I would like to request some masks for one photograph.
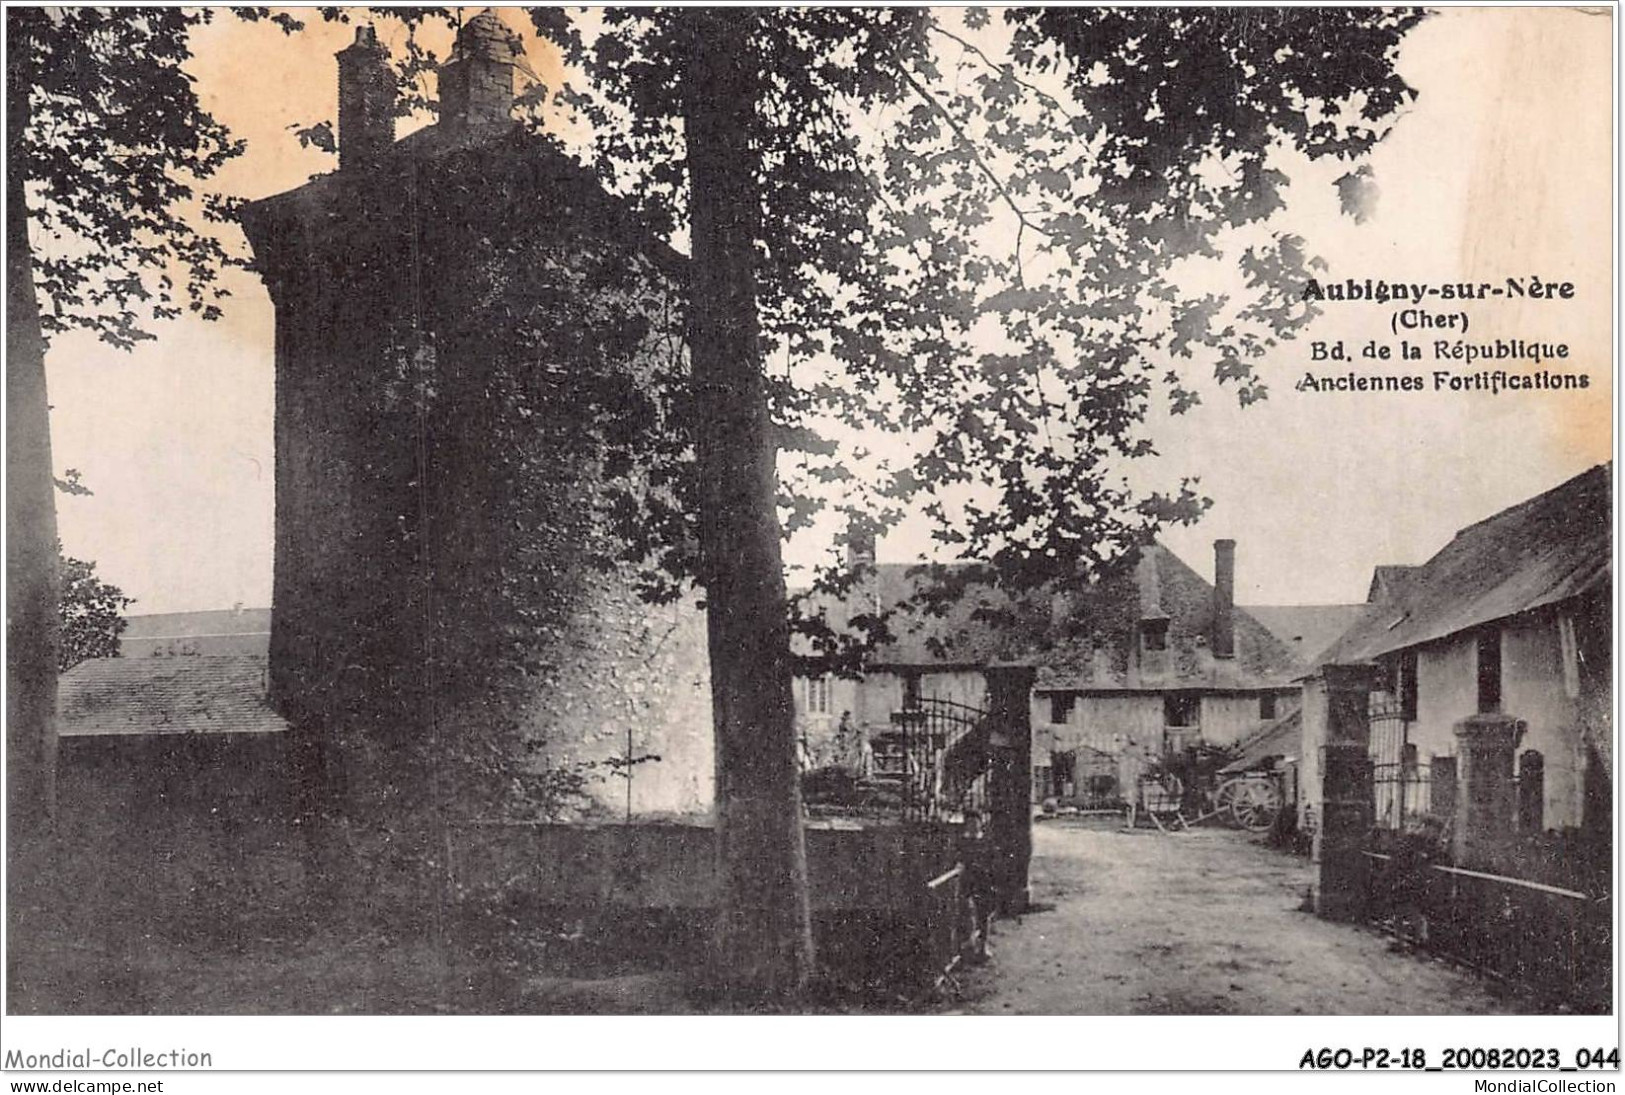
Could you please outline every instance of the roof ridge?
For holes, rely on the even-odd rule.
[[[1247,607],[1232,601],[1232,610],[1247,620],[1261,633],[1261,637],[1278,648],[1289,663],[1298,664],[1304,660],[1300,657],[1267,626],[1247,611]],[[1216,591],[1214,583],[1206,579],[1179,555],[1157,541],[1153,546],[1160,548],[1160,555],[1179,565],[1188,575],[1201,585],[1209,600],[1209,605]],[[1159,573],[1159,582],[1163,576]]]
[[[1318,661],[1342,663],[1366,661],[1386,653],[1440,640],[1473,628],[1591,593],[1611,570],[1611,513],[1588,502],[1611,482],[1611,464],[1598,464],[1550,489],[1469,525],[1398,583],[1397,596],[1348,630]]]
[[[1595,465],[1549,488],[1457,530],[1452,539],[1451,543],[1473,530],[1542,503],[1548,503],[1553,495],[1563,491],[1579,481],[1600,471],[1611,467],[1611,461]]]

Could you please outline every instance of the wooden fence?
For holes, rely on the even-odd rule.
[[[1489,974],[1521,984],[1554,1005],[1561,1003],[1583,1012],[1607,1013],[1612,993],[1611,938],[1613,917],[1610,896],[1438,862],[1400,844],[1389,852],[1366,851],[1371,863],[1368,915],[1372,922],[1401,938]]]

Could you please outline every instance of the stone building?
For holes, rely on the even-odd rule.
[[[1075,593],[1036,594],[1014,599],[973,582],[934,613],[919,607],[899,613],[889,624],[895,638],[869,655],[860,678],[802,677],[796,681],[797,719],[813,765],[852,765],[851,735],[875,743],[924,702],[941,699],[977,712],[986,707],[988,667],[1023,663],[1034,670],[1031,710],[1034,797],[1119,802],[1132,793],[1138,775],[1164,756],[1198,744],[1248,747],[1289,719],[1301,700],[1296,678],[1309,664],[1303,653],[1324,647],[1364,606],[1268,606],[1255,610],[1234,604],[1234,543],[1223,539],[1216,544],[1216,584],[1210,584],[1159,543],[1145,547],[1112,574]],[[826,618],[839,628],[858,613],[892,611],[918,601],[937,579],[916,564],[873,564],[872,544],[855,539],[848,565],[862,576],[851,594],[825,604]]]
[[[797,725],[809,766],[858,767],[857,742],[864,741],[873,749],[898,731],[899,721],[928,704],[947,704],[971,720],[985,710],[988,700],[987,669],[1034,647],[1041,635],[1031,629],[1031,613],[993,587],[969,580],[969,564],[948,564],[940,569],[917,563],[877,563],[874,537],[854,531],[848,533],[847,564],[856,582],[844,596],[824,596],[808,607],[836,632],[857,635],[863,628],[853,622],[863,616],[885,617],[890,639],[867,653],[859,676],[798,675],[793,683]]]
[[[370,26],[339,54],[339,168],[296,189],[249,204],[241,218],[276,309],[276,525],[269,695],[310,750],[311,778],[343,802],[421,799],[467,814],[526,809],[502,789],[529,788],[519,799],[549,796],[548,772],[583,774],[596,810],[645,815],[707,812],[712,796],[711,713],[703,615],[691,597],[656,607],[638,597],[638,560],[607,509],[651,493],[640,444],[670,435],[657,392],[684,368],[677,302],[683,261],[549,140],[512,116],[516,85],[527,73],[514,36],[491,11],[465,24],[440,78],[439,121],[396,141],[394,80]]]
[[[1494,741],[1505,766],[1506,802],[1494,825],[1504,835],[1611,827],[1612,702],[1611,671],[1611,466],[1603,465],[1460,531],[1446,546],[1420,567],[1378,567],[1366,615],[1320,659],[1325,666],[1370,668],[1372,685],[1367,711],[1376,826],[1397,830],[1432,823],[1442,829],[1455,823],[1464,748]],[[1325,726],[1306,720],[1303,749],[1306,765],[1315,770],[1325,741]],[[1319,808],[1322,780],[1318,770],[1306,771],[1304,810],[1312,815]]]
[[[941,700],[980,709],[986,705],[985,668],[997,661],[1008,644],[999,626],[977,616],[975,595],[954,602],[941,617],[919,610],[892,619],[893,640],[877,647],[866,661],[861,681],[825,678],[829,698],[823,704],[807,703],[804,709],[809,721],[850,713],[856,725],[875,728],[887,725],[891,713],[915,706],[922,700]],[[932,580],[915,563],[878,563],[871,582],[882,607],[916,603],[921,588]],[[817,700],[818,679],[808,679],[802,684],[810,700]],[[978,591],[992,597],[984,587]]]
[[[1053,609],[1060,640],[1040,658],[1033,696],[1034,755],[1037,766],[1049,757],[1049,771],[1037,773],[1035,794],[1063,798],[1129,799],[1139,775],[1159,758],[1200,743],[1231,747],[1294,709],[1300,697],[1294,679],[1303,666],[1299,653],[1234,601],[1235,542],[1221,539],[1215,543],[1215,583],[1210,584],[1164,546],[1150,544],[1120,572],[1057,602]],[[1088,797],[1084,783],[1096,784]]]

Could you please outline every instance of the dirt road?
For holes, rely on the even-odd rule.
[[[1202,830],[1173,834],[1086,826],[1057,820],[1036,826],[1032,901],[1050,908],[995,927],[993,963],[969,975],[964,1011],[991,1014],[1487,1014],[1529,1011],[1488,981],[1428,958],[1398,951],[1388,938],[1368,929],[1326,922],[1299,910],[1311,877],[1306,861],[1269,848],[1236,831]]]

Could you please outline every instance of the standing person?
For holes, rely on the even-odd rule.
[[[1121,757],[1120,765],[1122,777],[1122,783],[1126,793],[1127,803],[1126,811],[1128,828],[1133,829],[1137,822],[1137,811],[1141,794],[1141,781],[1142,769],[1141,757],[1134,742],[1130,741],[1125,744]]]
[[[860,774],[861,762],[861,751],[855,730],[851,723],[851,711],[842,711],[835,734],[836,762],[839,767],[855,775]]]
[[[967,937],[967,961],[973,964],[984,964],[990,957],[990,931],[996,901],[989,843],[984,834],[982,814],[973,808],[965,812],[959,844],[959,858],[963,871],[962,880]]]
[[[857,743],[857,754],[858,758],[857,771],[859,780],[867,781],[873,778],[874,772],[874,756],[872,746],[864,729],[860,727],[855,727],[853,732]]]

